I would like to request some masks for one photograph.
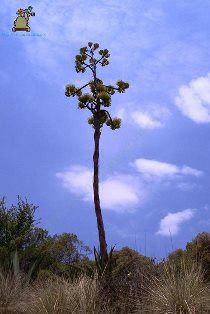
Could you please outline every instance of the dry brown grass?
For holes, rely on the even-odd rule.
[[[54,277],[53,279],[49,279],[44,282],[37,282],[32,288],[30,293],[28,302],[25,303],[25,312],[29,314],[77,314],[81,313],[88,314],[107,313],[104,308],[101,307],[99,300],[97,284],[98,284],[96,275],[93,279],[83,276],[81,277],[73,282],[73,283],[66,280],[58,277]]]
[[[172,265],[165,264],[160,274],[149,279],[149,284],[142,273],[130,275],[129,278],[122,278],[112,282],[112,286],[100,284],[97,275],[93,278],[88,277],[84,275],[72,282],[60,277],[52,276],[44,280],[38,280],[30,286],[24,281],[24,277],[15,277],[9,274],[6,275],[0,274],[0,313],[10,314],[14,313],[39,314],[126,314],[134,313],[143,314],[205,314],[210,313],[210,298],[209,289],[203,281],[203,275],[200,269],[195,267],[187,267],[184,265],[178,270]]]
[[[29,290],[28,286],[25,282],[24,277],[19,276],[15,277],[15,276],[9,273],[7,274],[0,273],[0,313],[22,313],[23,303],[25,299],[25,295],[27,294]]]
[[[148,288],[148,296],[144,311],[145,313],[170,314],[203,314],[210,313],[210,291],[208,287],[203,280],[203,275],[201,269],[195,266],[187,267],[183,264],[181,268],[178,272],[173,265],[169,265],[165,264],[162,273],[157,277],[153,277]]]

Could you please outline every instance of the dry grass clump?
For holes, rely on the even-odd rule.
[[[101,308],[99,300],[97,284],[98,284],[96,276],[94,279],[82,276],[73,282],[70,282],[62,278],[56,277],[52,279],[48,279],[44,282],[40,281],[36,283],[32,289],[29,297],[29,301],[25,305],[25,312],[29,314],[65,314],[69,313],[76,314],[82,313],[86,314],[109,313]]]
[[[114,313],[126,314],[131,313],[135,313],[137,309],[138,304],[142,302],[147,292],[146,287],[147,287],[149,278],[156,273],[156,267],[153,261],[150,259],[140,255],[138,252],[127,247],[125,247],[120,251],[116,251],[113,255],[114,259],[113,264],[113,269],[111,275],[106,278],[102,283],[101,291],[103,295],[103,302],[111,307]]]
[[[9,273],[5,274],[0,272],[0,313],[22,313],[22,304],[24,301],[25,295],[28,291],[28,287],[26,283],[24,282],[24,278],[20,276],[21,275],[15,277],[15,276]]]
[[[139,303],[142,302],[143,297],[146,293],[146,288],[147,278],[143,274],[141,270],[135,270],[135,272],[127,274],[118,276],[114,276],[108,280],[104,282],[101,286],[101,294],[103,297],[100,301],[109,306],[109,309],[112,309],[112,313],[121,314],[125,314],[136,313],[136,309],[139,308]]]
[[[195,265],[188,267],[186,265],[182,264],[181,268],[178,270],[172,265],[164,264],[163,270],[160,276],[153,278],[150,282],[148,289],[149,294],[147,299],[147,303],[145,307],[144,313],[171,314],[202,314],[209,313],[210,307],[210,301],[209,294],[210,290],[206,284],[204,284],[201,268],[196,267]]]
[[[133,272],[126,275],[123,273],[115,274],[115,276],[106,278],[105,282],[98,279],[97,274],[93,278],[83,275],[73,281],[69,281],[63,278],[53,275],[45,280],[41,278],[29,286],[23,276],[13,276],[9,274],[4,275],[0,272],[0,313],[10,314],[14,313],[39,314],[129,314],[133,313],[144,314],[205,314],[210,313],[210,291],[208,286],[204,283],[201,268],[194,266],[187,266],[183,264],[178,268],[171,264],[165,263],[155,275],[151,268],[150,277],[145,269]]]

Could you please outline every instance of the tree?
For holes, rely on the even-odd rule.
[[[176,250],[168,255],[166,262],[170,265],[172,265],[176,271],[180,272],[183,268],[183,266],[188,267],[189,269],[194,266],[193,265],[201,266],[203,271],[204,271],[204,277],[209,283],[210,281],[210,233],[206,232],[202,232],[197,235],[192,241],[187,243],[186,248],[185,250],[179,249]]]
[[[186,250],[178,249],[168,255],[166,260],[164,260],[164,262],[159,263],[159,269],[161,273],[164,272],[165,267],[168,267],[169,269],[173,269],[173,272],[177,274],[178,274],[184,270],[185,268],[187,269],[191,269],[193,266],[193,261],[191,257],[187,254]]]
[[[15,250],[15,249],[19,250],[24,248],[28,245],[31,232],[34,226],[34,214],[37,207],[33,205],[28,203],[27,200],[23,201],[19,196],[17,205],[13,205],[8,209],[5,205],[5,198],[0,199],[0,247],[6,247],[10,250]]]
[[[186,252],[187,256],[192,259],[192,261],[201,265],[205,273],[204,275],[206,280],[210,283],[210,233],[206,232],[202,232],[204,233],[199,233],[192,241],[187,243],[186,248]]]
[[[102,264],[107,266],[108,259],[107,246],[104,226],[100,203],[99,190],[99,148],[101,129],[105,123],[113,130],[120,128],[121,124],[121,119],[117,118],[112,118],[110,114],[106,109],[102,109],[103,107],[108,108],[111,104],[111,96],[117,91],[120,93],[124,93],[129,86],[129,84],[121,80],[117,81],[116,87],[109,85],[105,85],[102,80],[97,77],[97,65],[105,66],[109,64],[108,58],[110,57],[109,51],[107,49],[99,50],[99,56],[97,60],[95,57],[95,53],[100,44],[89,42],[87,46],[81,48],[79,53],[75,58],[75,67],[77,73],[84,73],[88,68],[91,72],[93,79],[83,86],[77,89],[75,85],[66,85],[65,95],[68,97],[75,96],[78,98],[78,107],[81,109],[87,109],[93,114],[89,117],[88,122],[94,129],[94,145],[95,143],[93,158],[94,171],[93,180],[94,203],[95,207],[95,212],[97,220],[98,231],[100,247],[100,253]],[[88,86],[90,89],[91,93],[82,93],[82,90]]]
[[[5,197],[0,200],[0,265],[2,269],[9,270],[12,266],[12,261],[14,260],[14,256],[16,256],[16,261],[18,258],[18,263],[22,271],[28,271],[34,262],[40,255],[40,250],[38,249],[38,245],[43,242],[44,242],[48,235],[47,231],[41,228],[37,228],[34,216],[37,206],[30,204],[27,200],[23,201],[18,195],[18,200],[17,205],[13,205],[9,208],[6,207],[5,202]]]
[[[65,265],[69,265],[72,263],[77,262],[81,260],[86,257],[86,255],[91,253],[91,251],[88,246],[85,246],[82,241],[81,242],[75,234],[68,233],[64,233],[60,235],[55,234],[57,235],[48,238],[47,250],[49,255],[58,262]]]
[[[9,208],[6,207],[5,202],[5,198],[0,199],[0,268],[6,271],[14,269],[14,260],[16,260],[16,264],[20,270],[28,273],[33,267],[33,279],[38,274],[40,270],[51,270],[59,275],[66,267],[86,259],[91,250],[80,241],[75,234],[68,233],[64,233],[60,235],[49,236],[47,230],[37,227],[37,222],[34,216],[35,212],[38,207],[31,204],[26,200],[24,202],[19,196],[17,205],[13,205]]]
[[[61,275],[73,272],[72,270],[74,265],[76,265],[85,260],[88,260],[87,255],[91,253],[91,251],[89,247],[83,244],[78,238],[75,234],[69,233],[65,233],[58,235],[48,236],[45,242],[42,246],[42,250],[46,257],[42,264],[42,268],[51,270],[54,273]]]

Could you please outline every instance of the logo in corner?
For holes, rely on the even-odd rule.
[[[14,24],[12,30],[13,32],[20,31],[30,32],[29,21],[29,20],[31,16],[35,16],[35,11],[34,13],[33,8],[34,7],[30,6],[26,9],[21,9],[21,8],[15,13],[19,16],[15,19]]]

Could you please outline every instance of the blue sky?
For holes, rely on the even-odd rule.
[[[122,118],[122,128],[114,132],[105,126],[102,131],[100,161],[100,192],[108,245],[117,244],[118,249],[126,245],[150,256],[160,258],[177,248],[183,248],[198,232],[209,231],[210,223],[209,180],[210,166],[209,162],[210,146],[209,142],[210,120],[210,50],[209,35],[210,25],[209,16],[210,4],[208,0],[180,1],[157,0],[149,1],[126,0],[74,1],[32,1],[0,0],[0,43],[1,47],[0,70],[1,89],[0,112],[1,119],[0,128],[0,178],[1,196],[6,196],[8,205],[16,202],[17,194],[40,206],[36,216],[41,218],[41,225],[52,233],[72,232],[91,247],[98,244],[98,237],[93,203],[92,188],[93,129],[87,123],[89,112],[77,109],[76,99],[64,97],[65,84],[74,83],[79,87],[91,79],[90,73],[76,74],[74,67],[74,58],[80,48],[90,41],[99,43],[101,48],[108,48],[111,54],[109,66],[99,69],[98,76],[108,84],[114,84],[119,78],[129,82],[130,87],[125,94],[114,95],[110,109],[111,114]],[[37,16],[30,18],[31,36],[23,36],[11,32],[16,15],[16,10],[32,5]]]

